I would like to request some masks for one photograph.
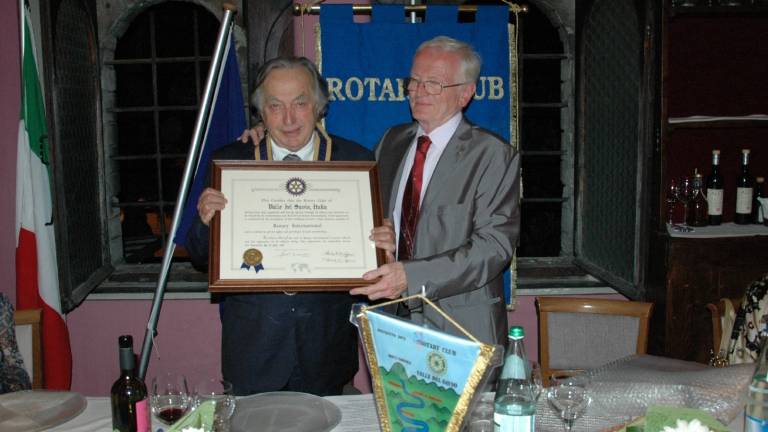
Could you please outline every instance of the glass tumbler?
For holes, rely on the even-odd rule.
[[[232,384],[224,380],[218,379],[210,379],[199,382],[195,387],[195,407],[199,406],[203,403],[210,401],[214,403],[214,417],[213,432],[228,432],[230,429],[230,424],[231,418],[234,413],[236,402],[235,397],[232,391]]]

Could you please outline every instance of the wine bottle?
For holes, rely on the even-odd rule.
[[[724,183],[723,178],[719,171],[720,150],[712,150],[712,165],[710,174],[707,178],[706,187],[706,197],[708,208],[708,221],[709,225],[720,225],[722,222],[722,210],[724,190]]]
[[[734,223],[739,224],[747,224],[751,223],[753,198],[753,189],[754,183],[753,179],[749,173],[748,167],[750,151],[749,149],[743,149],[741,161],[741,173],[737,179],[736,210]]]
[[[111,403],[113,431],[118,432],[150,432],[150,412],[148,404],[147,391],[145,384],[135,375],[135,359],[132,336],[128,335],[119,336],[119,351],[120,375],[111,388]]]
[[[703,192],[703,179],[701,174],[696,169],[692,185],[693,189],[692,196],[688,205],[689,207],[687,224],[696,227],[702,227],[708,225],[708,204]]]
[[[764,177],[756,177],[755,182],[754,197],[752,207],[752,224],[763,224],[765,216],[761,203],[759,199],[762,198],[766,198],[764,187]]]

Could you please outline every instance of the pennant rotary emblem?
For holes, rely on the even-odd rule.
[[[261,263],[263,258],[263,254],[259,250],[254,248],[251,248],[246,250],[243,254],[243,262],[240,269],[250,270],[252,266],[254,270],[257,273],[265,268]]]
[[[306,187],[307,187],[306,183],[303,179],[296,177],[288,179],[285,185],[287,192],[292,195],[297,196],[302,194],[306,191]]]
[[[427,364],[429,368],[434,374],[438,375],[442,375],[446,372],[447,368],[447,362],[445,356],[441,353],[437,351],[432,351],[427,354]]]

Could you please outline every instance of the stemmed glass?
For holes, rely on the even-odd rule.
[[[550,380],[550,386],[547,391],[547,397],[550,404],[558,413],[560,417],[564,422],[566,432],[570,432],[576,419],[580,417],[591,402],[591,398],[588,393],[587,386],[589,381],[585,376],[563,377],[553,376]]]
[[[684,211],[682,223],[680,225],[687,228],[688,212],[690,203],[693,198],[693,193],[692,180],[689,176],[684,176],[679,180],[678,193],[678,198],[683,204]]]
[[[530,361],[531,379],[535,387],[534,394],[534,401],[538,401],[540,395],[543,389],[542,376],[540,367],[538,363],[534,361]]]
[[[671,179],[668,187],[666,197],[667,211],[668,215],[667,222],[669,225],[673,225],[674,221],[673,217],[676,205],[679,200],[679,185],[675,179]]]
[[[195,387],[195,391],[194,404],[195,408],[206,402],[210,401],[214,403],[214,418],[213,431],[218,432],[228,432],[230,425],[230,419],[234,413],[236,401],[233,392],[232,384],[227,381],[218,379],[210,379],[198,383]]]
[[[153,377],[151,390],[150,405],[152,413],[163,423],[167,425],[171,425],[177,421],[187,412],[190,407],[191,402],[186,379],[183,375],[172,373],[167,373]]]

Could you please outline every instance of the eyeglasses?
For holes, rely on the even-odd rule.
[[[439,82],[431,80],[427,80],[423,81],[412,77],[407,77],[404,81],[407,94],[415,94],[418,90],[419,86],[423,85],[425,92],[429,95],[440,95],[445,88],[456,87],[469,83],[465,82],[445,85]]]

